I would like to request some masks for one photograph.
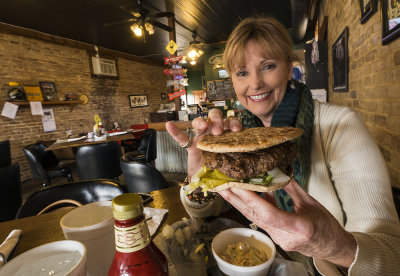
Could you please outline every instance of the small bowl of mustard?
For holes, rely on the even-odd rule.
[[[276,248],[274,242],[266,235],[258,231],[246,228],[232,228],[221,232],[215,236],[212,242],[212,252],[219,268],[224,274],[234,276],[263,276],[267,275],[276,254]]]

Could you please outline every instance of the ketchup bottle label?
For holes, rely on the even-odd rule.
[[[115,236],[116,250],[125,253],[129,253],[137,251],[147,246],[150,242],[150,235],[149,230],[147,224],[145,220],[136,225],[129,227],[124,227],[124,228],[114,225],[115,231]]]

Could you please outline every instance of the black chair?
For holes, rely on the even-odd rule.
[[[18,162],[8,167],[0,168],[0,222],[14,219],[21,205],[22,201],[21,189],[20,176],[20,168]]]
[[[80,180],[97,179],[117,179],[122,173],[120,167],[119,160],[122,154],[120,145],[116,142],[106,142],[108,143],[103,143],[79,147],[76,153],[76,160],[78,175]]]
[[[43,143],[36,143],[27,146],[23,148],[24,153],[26,157],[32,173],[34,179],[44,180],[43,186],[47,187],[51,185],[51,179],[58,177],[66,177],[69,182],[74,181],[71,172],[76,160],[65,160],[59,161],[56,157],[52,151],[45,151],[46,147]]]
[[[129,152],[131,160],[131,161],[135,161],[143,163],[148,163],[153,165],[154,160],[157,158],[157,131],[154,129],[146,129],[143,133],[141,137],[137,151],[131,152]]]
[[[400,188],[394,187],[392,187],[392,191],[395,207],[399,218],[400,220]]]
[[[130,193],[147,193],[155,190],[164,189],[172,186],[156,168],[149,164],[132,161],[129,153],[123,156],[120,161],[121,167],[125,180],[127,188]]]
[[[10,145],[10,141],[8,140],[4,140],[6,141],[0,141],[0,168],[2,168],[7,167],[11,165],[11,156]]]
[[[45,188],[32,194],[20,208],[15,218],[20,218],[37,215],[39,214],[50,205],[59,201],[63,202],[66,200],[73,202],[75,201],[83,205],[93,202],[111,200],[117,196],[127,192],[127,189],[116,181],[101,179],[94,180],[89,180],[69,183]],[[59,205],[56,207],[64,207],[71,204],[65,204],[63,205]]]

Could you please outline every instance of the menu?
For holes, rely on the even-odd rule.
[[[235,94],[232,82],[229,78],[228,80],[220,80],[208,81],[207,84],[208,99],[211,100],[219,100],[233,98],[235,97]]]

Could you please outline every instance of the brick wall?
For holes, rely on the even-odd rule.
[[[25,180],[32,177],[22,149],[23,146],[42,140],[52,140],[65,137],[65,130],[72,129],[74,134],[84,133],[92,130],[94,122],[94,115],[98,113],[106,128],[111,129],[114,121],[118,121],[123,129],[129,128],[131,124],[141,124],[149,119],[149,112],[155,112],[158,108],[159,104],[169,102],[160,98],[160,93],[166,92],[165,82],[167,78],[162,71],[164,66],[151,65],[123,58],[118,58],[120,80],[91,78],[88,54],[85,50],[27,37],[4,33],[0,33],[0,102],[7,99],[8,81],[18,82],[28,85],[38,85],[38,81],[50,81],[55,82],[58,95],[63,97],[65,93],[83,93],[88,95],[89,103],[85,105],[77,105],[72,109],[67,105],[49,105],[45,106],[53,108],[55,115],[57,131],[48,133],[43,132],[41,116],[32,116],[29,106],[20,106],[14,120],[0,116],[0,140],[10,140],[11,144],[12,162],[18,162],[21,167],[21,179]],[[148,94],[149,107],[137,108],[130,108],[128,99],[129,94]]]
[[[381,42],[382,36],[381,5],[379,4],[377,12],[364,24],[360,24],[360,0],[322,0],[320,8],[320,19],[325,15],[329,16],[327,38],[330,51],[333,44],[347,25],[349,29],[349,91],[344,93],[332,92],[332,57],[329,53],[329,102],[351,107],[360,113],[379,146],[386,160],[393,186],[400,187],[400,38],[383,47]]]

